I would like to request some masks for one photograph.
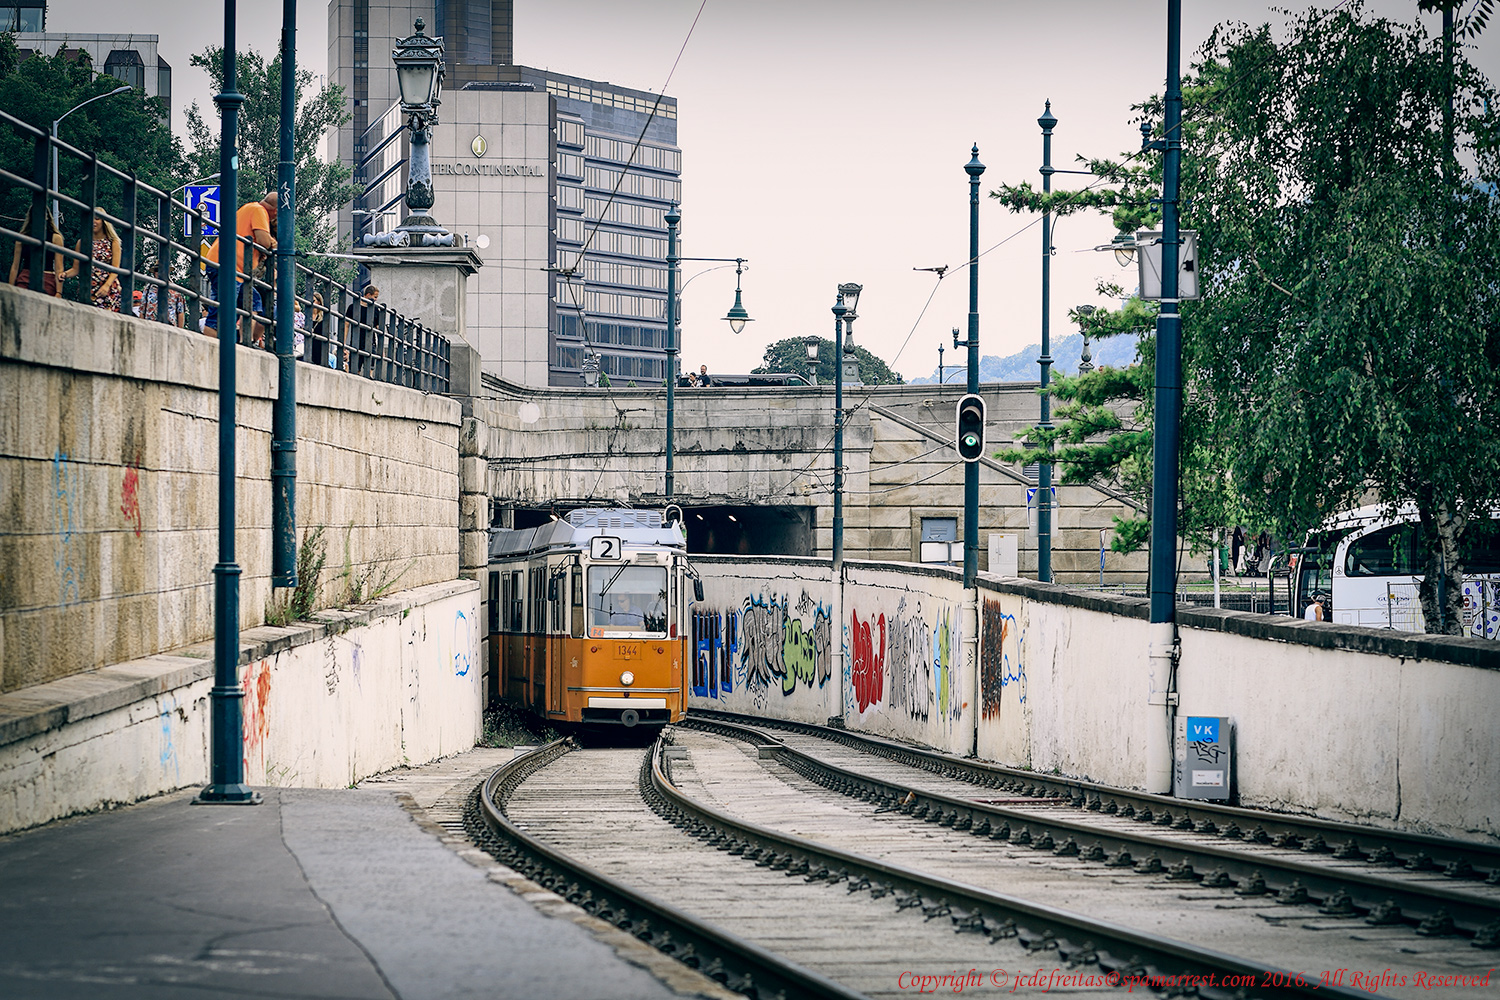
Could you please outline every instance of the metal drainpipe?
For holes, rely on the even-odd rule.
[[[278,210],[276,232],[275,342],[278,368],[278,393],[273,415],[271,458],[273,538],[272,586],[276,587],[297,587],[296,516],[296,373],[294,316],[295,278],[295,189],[294,134],[296,110],[296,0],[284,0],[281,54],[280,160],[278,171]]]
[[[1178,305],[1179,229],[1178,196],[1181,144],[1181,88],[1179,67],[1181,38],[1181,0],[1168,0],[1168,29],[1164,148],[1162,281],[1162,299],[1156,327],[1157,346],[1153,454],[1153,495],[1150,546],[1150,593],[1146,791],[1170,794],[1172,777],[1171,743],[1176,694],[1177,636],[1175,618],[1178,525],[1179,431],[1181,408],[1181,343]]]

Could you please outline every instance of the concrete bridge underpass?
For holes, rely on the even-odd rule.
[[[684,507],[690,551],[721,554],[828,556],[832,545],[834,405],[832,387],[731,387],[678,390],[676,399],[673,495],[665,495],[666,400],[663,388],[538,388],[515,385],[486,375],[472,411],[485,427],[480,450],[487,464],[494,525],[526,527],[579,506],[613,505],[659,507],[671,501]],[[913,385],[846,388],[847,421],[844,434],[846,554],[851,559],[909,562],[961,561],[963,468],[953,449],[954,410],[962,386]],[[1053,566],[1058,583],[1099,583],[1101,532],[1112,530],[1113,516],[1136,512],[1128,500],[1101,487],[1058,486],[1054,516]],[[1035,574],[1035,471],[986,458],[980,469],[979,567],[990,571],[990,536],[1015,536],[1021,574]],[[988,452],[1009,445],[1037,421],[1037,397],[1034,383],[985,386]],[[1103,579],[1112,584],[1144,581],[1145,557],[1106,553]]]

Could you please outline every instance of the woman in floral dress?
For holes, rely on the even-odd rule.
[[[121,256],[121,240],[111,224],[103,218],[96,216],[93,221],[92,258],[97,263],[104,263],[118,268]],[[96,265],[91,270],[92,303],[97,307],[116,312],[120,310],[121,286],[117,275]],[[79,273],[81,265],[76,262],[64,275],[69,278]],[[74,248],[82,253],[81,243]]]

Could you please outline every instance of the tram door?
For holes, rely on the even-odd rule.
[[[566,681],[565,677],[566,653],[564,613],[568,607],[568,575],[559,566],[548,566],[547,635],[545,640],[548,648],[548,697],[547,708],[549,712],[561,714],[565,712]]]

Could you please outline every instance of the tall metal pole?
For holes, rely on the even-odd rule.
[[[847,311],[841,292],[832,308],[835,319],[835,406],[834,463],[833,563],[835,580],[841,584],[843,576],[844,537],[843,495],[844,489],[843,466],[843,442],[844,420],[843,395],[843,363],[844,357],[843,320]]]
[[[235,311],[238,246],[236,242],[238,109],[245,99],[236,89],[236,0],[225,0],[222,92],[214,97],[221,114],[220,182],[221,192],[220,254],[216,295],[219,305],[219,558],[215,568],[215,684],[211,691],[211,783],[202,790],[195,801],[203,803],[255,804],[261,797],[244,783],[242,717],[243,691],[239,683],[239,580],[241,569],[235,560],[236,386],[237,315]]]
[[[1175,609],[1179,459],[1179,428],[1181,409],[1181,345],[1178,294],[1179,242],[1179,186],[1182,94],[1180,80],[1181,0],[1167,0],[1168,24],[1163,177],[1162,297],[1156,327],[1156,382],[1154,394],[1153,473],[1150,542],[1150,667],[1147,726],[1147,792],[1165,793],[1171,790],[1171,734],[1175,660]]]
[[[979,196],[980,178],[986,168],[978,159],[977,142],[971,150],[971,160],[963,167],[969,177],[970,231],[970,280],[967,348],[967,393],[977,393],[979,388],[980,353],[979,348]],[[977,579],[979,462],[964,462],[964,517],[963,534],[964,556],[963,587],[974,588]]]
[[[1040,430],[1045,433],[1052,428],[1050,417],[1050,371],[1052,360],[1050,352],[1050,260],[1052,255],[1050,211],[1044,211],[1042,216],[1041,307],[1040,402]],[[1042,582],[1052,582],[1052,463],[1045,459],[1039,463],[1037,500],[1038,544],[1038,560],[1037,579]],[[1050,99],[1046,104],[1043,115],[1037,120],[1043,135],[1043,163],[1040,169],[1043,193],[1050,193],[1053,170],[1051,163],[1051,136],[1057,120],[1050,112]]]
[[[297,587],[296,518],[296,375],[294,315],[295,279],[295,189],[294,136],[296,109],[296,0],[283,0],[283,22],[281,44],[280,156],[278,172],[278,208],[276,230],[275,344],[278,363],[278,393],[273,415],[271,458],[273,540],[272,586]]]
[[[677,283],[679,260],[677,242],[678,223],[681,217],[674,201],[665,217],[668,227],[667,272],[667,330],[666,334],[667,398],[666,427],[665,496],[669,502],[674,494],[674,441],[675,419],[675,387],[678,375],[677,370],[678,353],[677,336]]]

